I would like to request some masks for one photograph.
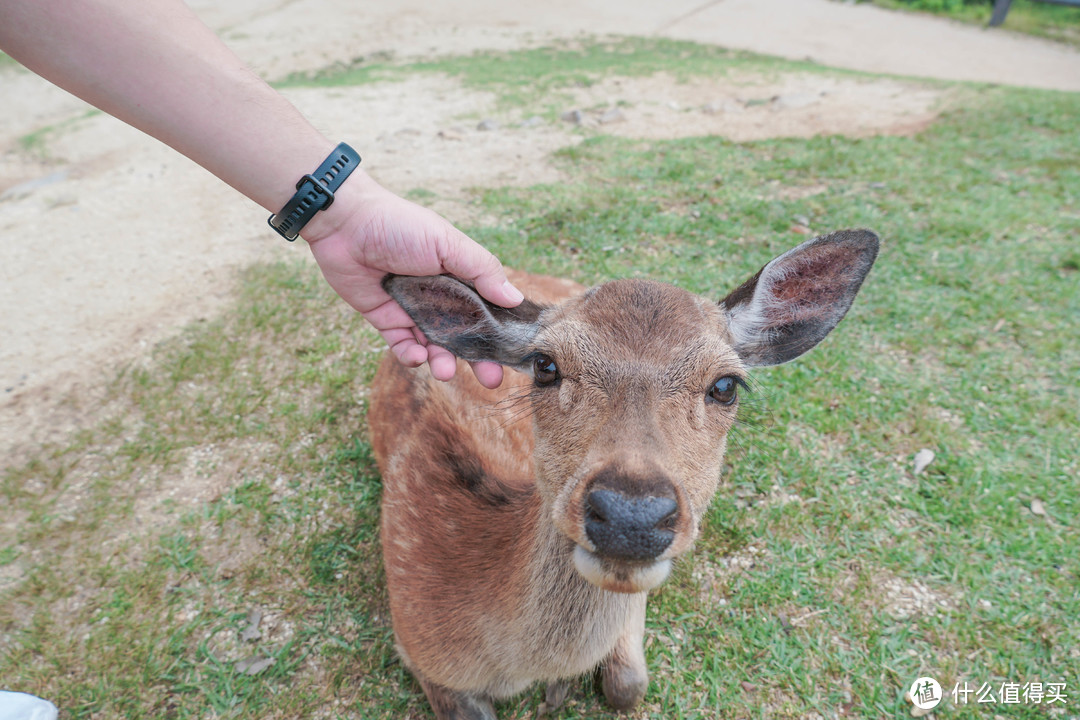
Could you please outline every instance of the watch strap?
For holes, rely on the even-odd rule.
[[[361,162],[361,158],[355,150],[345,143],[340,143],[314,172],[303,176],[296,184],[297,191],[278,213],[271,215],[268,220],[269,225],[284,238],[291,242],[295,240],[303,228],[318,211],[327,209],[333,203],[334,193]]]

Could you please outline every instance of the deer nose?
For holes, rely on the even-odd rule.
[[[630,497],[613,490],[600,489],[590,492],[586,499],[585,528],[586,534],[599,555],[615,559],[641,561],[655,559],[665,551],[674,539],[674,528],[678,504],[674,499],[665,497],[641,496]]]

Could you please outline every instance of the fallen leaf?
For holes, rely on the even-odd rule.
[[[235,666],[238,672],[252,676],[256,675],[277,662],[274,658],[252,656],[237,662]]]
[[[924,448],[918,451],[914,457],[914,462],[913,471],[915,475],[918,475],[925,471],[928,466],[933,462],[936,456],[933,450]]]
[[[248,618],[248,626],[241,634],[241,640],[248,642],[253,642],[259,640],[262,636],[259,627],[262,617],[261,611],[255,608],[250,611]]]
[[[1047,516],[1046,508],[1043,502],[1037,498],[1031,500],[1030,507],[1030,511],[1037,516]]]

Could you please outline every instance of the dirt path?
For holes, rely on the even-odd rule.
[[[88,114],[86,106],[26,72],[0,70],[6,105],[0,113],[0,326],[0,457],[12,461],[38,443],[60,439],[90,413],[102,379],[111,376],[119,363],[145,357],[152,344],[195,318],[211,316],[230,295],[235,271],[253,261],[307,253],[302,245],[287,246],[265,228],[265,213],[185,159],[108,117]],[[1006,83],[1080,91],[1080,53],[1048,43],[917,16],[822,0],[677,0],[661,4],[645,0],[555,0],[542,6],[486,0],[367,2],[338,0],[192,0],[192,6],[251,64],[271,79],[381,52],[404,57],[526,47],[583,34],[666,35],[875,72]],[[482,132],[460,119],[493,110],[493,99],[437,77],[423,77],[392,85],[292,93],[293,100],[332,137],[346,138],[362,150],[368,170],[399,193],[422,187],[437,194],[436,208],[457,222],[475,221],[461,200],[469,187],[556,180],[546,155],[578,138],[567,125],[522,127],[506,121],[497,132]],[[825,96],[819,81],[790,76],[753,90],[705,81],[685,87],[654,79],[603,84],[582,93],[581,106],[623,100],[631,110],[611,131],[632,136],[718,133],[737,139],[830,132],[857,134],[911,131],[931,121],[937,93],[892,80],[832,82]],[[736,105],[747,92],[792,99],[786,107]],[[714,101],[714,110],[732,102],[739,112],[674,113],[680,108]],[[25,151],[19,140],[38,132],[45,157]]]

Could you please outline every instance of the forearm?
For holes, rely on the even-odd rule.
[[[337,144],[319,133],[290,103],[250,71],[180,0],[0,0],[0,48],[39,74],[90,103],[175,148],[271,212],[276,212],[292,197],[298,179],[317,168]],[[447,379],[454,374],[455,361],[447,350],[422,345],[413,321],[380,287],[386,273],[429,275],[449,273],[470,281],[485,298],[511,308],[521,301],[497,259],[442,218],[384,190],[361,170],[356,170],[336,192],[332,206],[317,214],[302,232],[327,280],[345,300],[360,311],[383,335],[401,361],[412,366],[427,361],[436,377]],[[500,368],[482,363],[475,368],[478,379],[490,388],[498,385],[502,374]]]
[[[292,194],[297,179],[317,166],[336,144],[319,133],[291,104],[248,69],[236,55],[179,0],[0,0],[0,48],[35,72],[86,101],[175,148],[268,210],[277,211]]]

